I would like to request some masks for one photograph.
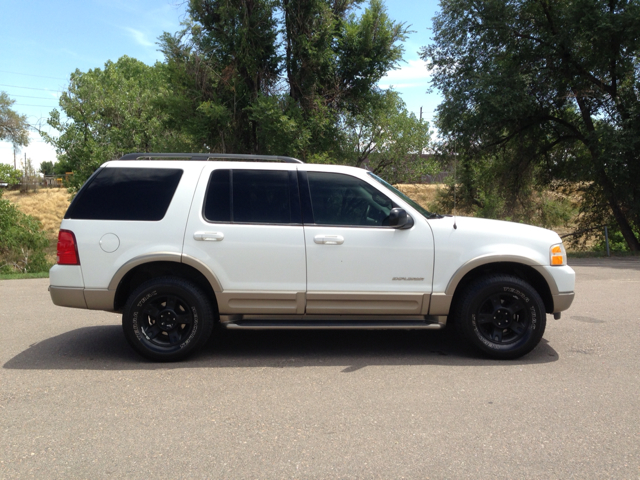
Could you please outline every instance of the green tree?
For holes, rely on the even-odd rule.
[[[60,133],[57,137],[43,133],[44,138],[55,147],[61,165],[74,172],[73,182],[76,186],[80,185],[103,163],[131,152],[172,151],[190,150],[192,145],[188,137],[170,128],[167,124],[168,114],[165,105],[170,93],[163,63],[149,66],[137,60],[124,56],[116,62],[107,62],[103,70],[98,68],[84,72],[77,70],[71,75],[69,88],[60,96],[60,106],[65,116],[57,109],[51,112],[48,124]]]
[[[29,127],[26,115],[20,115],[11,108],[15,101],[10,99],[5,92],[0,92],[0,141],[10,141],[15,147],[26,146],[29,144]]]
[[[14,185],[18,184],[21,180],[23,173],[11,166],[6,164],[0,163],[0,183],[6,183],[9,185]],[[0,190],[0,196],[2,191]]]
[[[54,162],[48,161],[42,161],[40,165],[40,173],[44,175],[54,175],[55,171]]]
[[[420,152],[426,143],[427,126],[411,117],[396,96],[380,91],[376,85],[387,71],[398,66],[407,29],[389,18],[381,0],[375,0],[358,16],[353,11],[363,0],[190,0],[185,28],[174,35],[166,33],[160,38],[160,47],[165,56],[165,63],[148,66],[128,57],[106,64],[105,68],[72,73],[69,89],[60,98],[61,111],[52,112],[48,123],[61,133],[56,137],[44,135],[57,149],[58,161],[54,167],[74,172],[74,181],[78,186],[103,162],[133,151],[170,151],[221,152],[291,155],[307,161],[361,164],[365,160],[398,173],[397,160]],[[365,158],[357,159],[358,141],[345,128],[360,123],[376,133]],[[374,130],[375,123],[385,124],[382,129]]]
[[[434,20],[434,43],[421,51],[433,75],[433,84],[445,98],[438,108],[437,125],[449,152],[454,152],[463,173],[464,190],[477,202],[483,202],[473,165],[484,165],[502,176],[499,181],[512,190],[562,183],[580,189],[583,197],[582,218],[585,223],[600,223],[613,217],[631,251],[640,251],[640,243],[636,232],[640,230],[640,108],[639,95],[640,3],[623,0],[578,0],[560,1],[538,0],[488,0],[480,3],[474,0],[443,0],[440,12]]]
[[[368,102],[362,102],[357,114],[348,113],[344,118],[343,129],[346,133],[349,159],[347,163],[357,167],[365,166],[374,173],[384,177],[392,183],[402,183],[419,182],[424,175],[433,173],[433,165],[422,152],[427,148],[430,137],[428,123],[417,119],[413,113],[409,113],[397,92],[388,91],[371,96]]]
[[[402,43],[407,33],[405,26],[390,20],[381,0],[373,0],[359,17],[353,11],[363,0],[285,0],[278,2],[271,0],[191,0],[189,4],[190,17],[183,31],[175,35],[164,33],[161,43],[174,91],[171,110],[185,119],[180,124],[211,151],[292,155],[308,161],[349,162],[352,146],[341,128],[347,115],[361,115],[372,97],[379,93],[376,84],[390,69],[397,67],[402,57]]]
[[[257,126],[250,118],[248,108],[261,95],[272,91],[278,79],[280,66],[277,51],[277,27],[275,17],[276,2],[272,0],[190,0],[188,10],[190,15],[184,30],[174,35],[166,33],[161,37],[161,49],[165,55],[174,95],[167,106],[176,117],[182,119],[181,124],[206,150],[241,153],[254,153],[258,151]]]

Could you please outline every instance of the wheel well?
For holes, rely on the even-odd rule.
[[[465,290],[468,285],[475,280],[488,274],[506,274],[515,276],[529,283],[538,293],[542,299],[547,313],[552,313],[554,306],[553,298],[549,287],[543,276],[533,268],[527,265],[509,262],[500,262],[482,265],[468,272],[461,280],[457,286],[452,301],[452,307],[455,306],[459,297]]]
[[[218,311],[215,293],[209,282],[203,274],[193,267],[182,263],[172,262],[150,262],[138,266],[129,271],[122,279],[117,288],[114,303],[115,311],[121,311],[131,293],[143,283],[153,278],[164,276],[178,277],[189,281],[197,285],[210,300],[214,311]]]

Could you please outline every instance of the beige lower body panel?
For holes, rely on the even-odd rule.
[[[421,293],[376,293],[313,292],[309,293],[299,292],[226,292],[217,293],[219,313],[223,315],[272,315],[276,314],[301,315],[426,315],[428,311],[429,299],[430,295]]]
[[[553,295],[554,307],[553,313],[561,312],[568,309],[572,303],[575,296],[574,292],[569,292],[567,293],[561,293],[557,295]]]
[[[305,302],[305,292],[227,292],[216,293],[219,312],[224,315],[241,314],[304,314]]]
[[[84,292],[84,288],[72,287],[64,287],[50,286],[49,290],[52,301],[55,305],[73,308],[79,308],[86,309],[88,308],[85,300]]]
[[[431,297],[430,302],[429,315],[441,316],[439,315],[448,315],[450,309],[453,296],[442,293],[434,293]]]
[[[86,289],[79,287],[68,287],[50,286],[49,289],[52,300],[55,305],[73,308],[79,308],[97,310],[114,311],[114,304],[115,292],[108,290],[98,290]]]
[[[346,315],[421,315],[423,310],[423,302],[429,303],[429,294],[415,293],[353,293],[331,292],[311,292],[306,295],[306,314],[331,315],[341,314]]]
[[[85,289],[84,293],[87,306],[89,309],[110,311],[114,311],[115,291],[98,289],[93,290],[91,289]]]

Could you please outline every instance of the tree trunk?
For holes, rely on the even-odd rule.
[[[640,242],[634,233],[631,225],[617,202],[612,186],[605,172],[601,170],[600,175],[601,180],[600,183],[603,188],[604,193],[615,219],[630,250],[634,252],[640,252]]]

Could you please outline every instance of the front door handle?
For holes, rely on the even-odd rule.
[[[316,244],[333,245],[340,245],[344,243],[344,238],[339,235],[317,235],[314,237],[314,241]]]
[[[205,232],[199,231],[194,233],[193,238],[199,241],[222,241],[224,238],[224,234],[221,232]]]

